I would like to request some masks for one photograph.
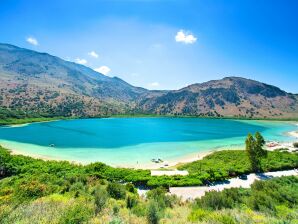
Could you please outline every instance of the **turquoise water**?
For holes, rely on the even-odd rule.
[[[282,141],[288,141],[292,140],[290,136],[285,135],[286,132],[296,130],[297,126],[284,122],[252,121],[227,120],[215,119],[189,118],[106,118],[104,119],[93,119],[65,120],[32,124],[18,127],[4,127],[0,128],[0,144],[24,154],[57,159],[61,159],[86,163],[97,161],[101,161],[114,166],[127,166],[139,164],[148,164],[152,158],[161,158],[169,161],[195,153],[212,150],[224,147],[229,148],[242,146],[246,135],[250,132],[260,131],[266,139]],[[48,147],[53,143],[56,147]]]

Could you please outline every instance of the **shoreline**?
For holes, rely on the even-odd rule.
[[[292,132],[288,132],[287,134],[298,139],[298,131],[290,131]]]
[[[192,115],[178,115],[180,116],[172,115],[168,115],[146,114],[136,114],[132,115],[126,114],[118,114],[120,115],[115,114],[115,115],[92,117],[60,117],[46,118],[42,117],[36,118],[31,118],[11,119],[11,121],[9,117],[3,124],[0,119],[0,127],[4,127],[7,126],[12,127],[16,126],[17,127],[23,125],[28,125],[34,123],[49,122],[63,120],[87,119],[91,119],[114,118],[187,118],[210,119],[226,119],[230,120],[249,121],[274,121],[279,122],[277,121],[284,122],[297,122],[298,118],[291,117],[287,118],[269,118],[255,117],[251,118],[247,117],[231,117],[233,116],[217,117],[200,116]]]
[[[191,153],[191,154],[168,161],[168,166],[163,168],[166,169],[176,169],[175,167],[179,165],[196,161],[202,159],[206,156],[211,154],[214,152],[222,150],[228,150],[225,148],[220,149],[216,148],[215,150],[209,149],[211,150],[201,152]],[[73,164],[82,165],[87,165],[96,162],[84,162],[76,161],[72,160],[62,159],[61,158],[52,156],[36,155],[29,153],[24,152],[20,150],[14,149],[4,144],[0,144],[0,148],[1,147],[8,150],[11,154],[12,155],[21,155],[30,157],[36,159],[40,159],[46,161],[65,161],[69,162]],[[104,163],[112,167],[119,168],[144,169],[142,170],[156,170],[161,169],[162,163],[157,163],[149,162],[147,163],[138,164],[132,165],[132,164],[110,165],[106,163]],[[100,161],[95,161],[98,162],[102,162]]]
[[[195,161],[203,159],[205,156],[209,155],[214,152],[218,151],[227,150],[244,150],[243,146],[237,145],[233,147],[227,145],[221,147],[215,148],[211,148],[203,151],[199,151],[188,154],[176,158],[168,159],[164,160],[168,160],[160,163],[155,163],[149,161],[145,163],[127,164],[111,164],[104,162],[106,164],[112,167],[119,168],[126,168],[152,170],[158,170],[162,169],[169,170],[175,170],[178,166],[186,163],[190,163]],[[69,162],[73,164],[84,165],[97,162],[101,162],[100,160],[92,162],[84,162],[76,160],[65,159],[54,156],[39,155],[28,152],[24,152],[23,150],[19,150],[9,146],[9,144],[1,143],[0,147],[1,146],[9,151],[13,155],[22,155],[30,157],[37,159],[41,159],[47,161],[65,161]],[[274,150],[278,148],[282,148],[287,147],[298,140],[298,130],[293,130],[293,131],[282,133],[286,135],[290,136],[294,138],[291,142],[281,142],[278,146],[274,147],[266,147],[266,150],[270,151]],[[27,123],[23,124],[10,125],[7,127],[23,127],[32,123]],[[58,118],[57,120],[45,121],[40,121],[35,123],[42,123],[55,121],[59,121]],[[293,124],[298,127],[298,122],[290,122]]]

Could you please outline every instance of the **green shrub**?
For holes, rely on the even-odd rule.
[[[92,215],[92,209],[90,209],[87,205],[81,204],[75,204],[66,210],[60,220],[60,223],[75,224],[79,224],[87,222],[88,220]]]
[[[124,199],[126,195],[125,186],[122,185],[118,183],[109,183],[107,187],[107,191],[112,198],[117,199]]]
[[[159,222],[160,216],[158,210],[158,206],[156,202],[154,201],[150,201],[148,206],[147,215],[147,220],[149,224],[158,224]]]
[[[131,212],[137,216],[139,217],[143,217],[146,216],[147,208],[145,203],[138,203],[136,206],[132,207]]]
[[[237,188],[233,188],[229,189],[226,189],[222,191],[218,192],[216,191],[212,191],[206,192],[206,194],[202,197],[201,198],[196,200],[196,206],[200,208],[202,208],[214,210],[219,210],[225,208],[232,208],[241,203],[243,199],[242,198],[243,196],[247,194],[248,193],[244,190]]]
[[[105,189],[101,187],[102,188],[97,188],[95,191],[94,196],[95,212],[97,214],[101,212],[105,206],[106,203],[108,199],[108,193]]]
[[[129,192],[133,193],[137,193],[137,189],[135,187],[132,183],[127,183],[125,186],[126,190]]]
[[[172,207],[173,205],[172,196],[166,195],[166,190],[164,188],[158,187],[160,188],[153,189],[147,192],[147,198],[155,201],[158,205],[159,209],[165,209],[167,207]]]
[[[128,195],[126,199],[126,207],[130,209],[137,205],[138,201],[137,197],[134,195],[132,195],[134,196]]]
[[[210,211],[198,208],[199,209],[196,209],[192,210],[188,217],[188,220],[192,222],[202,221],[209,217],[211,212]]]
[[[69,191],[74,193],[75,195],[75,197],[77,197],[85,191],[85,187],[83,183],[81,182],[75,182],[75,183],[71,185]]]
[[[31,200],[37,198],[42,197],[48,194],[49,193],[49,189],[48,185],[44,184],[37,180],[33,180],[31,181],[27,181],[20,184],[17,188],[16,192],[19,198],[25,199],[29,199]]]

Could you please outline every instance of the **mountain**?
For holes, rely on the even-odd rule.
[[[274,86],[243,78],[237,77],[227,77],[220,80],[215,80],[199,84],[194,84],[176,91],[171,91],[162,95],[144,98],[138,103],[142,108],[150,113],[167,114],[176,114],[174,115],[188,114],[206,116],[227,116],[250,117],[298,117],[298,99],[297,95],[288,93]]]
[[[134,100],[149,90],[135,87],[116,77],[112,78],[99,73],[87,67],[55,57],[45,53],[40,53],[6,44],[0,44],[0,75],[1,105],[8,108],[35,111],[39,113],[72,116],[72,115],[89,116],[94,116],[99,114],[122,113],[129,111],[134,105]]]
[[[117,77],[109,77],[99,73],[85,66],[64,60],[46,53],[41,53],[7,44],[0,44],[0,111],[16,111],[21,112],[27,116],[96,116],[129,113],[144,113],[170,115],[230,116],[263,117],[298,117],[298,96],[284,91],[276,87],[255,81],[238,77],[229,77],[219,80],[215,80],[199,84],[194,84],[178,90],[168,91],[152,91],[131,85]]]

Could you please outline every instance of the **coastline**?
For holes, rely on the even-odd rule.
[[[0,127],[2,126],[27,125],[33,123],[48,122],[62,120],[86,119],[90,119],[113,118],[191,118],[212,119],[225,119],[229,120],[250,121],[272,121],[293,122],[297,122],[298,118],[292,117],[287,117],[273,118],[267,117],[269,118],[259,117],[236,117],[232,116],[214,117],[207,116],[185,115],[170,115],[148,114],[115,114],[113,115],[102,116],[86,117],[56,117],[48,118],[44,117],[32,118],[19,118],[21,119],[10,118],[2,120],[0,118]]]
[[[211,154],[217,151],[224,150],[227,148],[223,148],[221,149],[217,149],[213,150],[211,149],[207,151],[192,153],[191,154],[176,158],[169,161],[168,162],[168,166],[164,168],[166,169],[175,169],[176,166],[196,161],[202,159],[206,156]],[[12,155],[21,155],[31,157],[36,159],[40,159],[46,161],[65,161],[69,162],[73,164],[83,165],[87,165],[94,162],[86,162],[86,163],[78,161],[61,159],[61,158],[53,156],[50,156],[38,155],[24,152],[20,150],[14,149],[5,144],[1,144],[0,147],[1,147],[8,150]],[[162,163],[157,163],[150,162],[146,163],[141,163],[133,165],[132,164],[128,164],[114,165],[116,166],[110,165],[111,166],[117,168],[123,168],[142,169],[146,170],[150,169],[154,170],[161,169]],[[101,161],[96,161],[99,162]]]
[[[239,145],[234,146],[226,145],[227,146],[216,147],[210,148],[203,151],[199,151],[188,154],[183,155],[176,158],[168,159],[164,160],[168,160],[160,163],[154,163],[150,161],[144,163],[128,164],[122,163],[124,164],[111,164],[103,162],[113,167],[122,168],[145,169],[150,169],[154,170],[165,169],[171,170],[175,169],[180,165],[187,163],[190,163],[195,161],[200,160],[206,156],[214,152],[224,150],[244,150],[244,147]],[[5,149],[9,150],[13,155],[22,155],[27,156],[38,159],[46,160],[67,161],[71,163],[76,164],[85,165],[93,162],[83,162],[78,160],[65,159],[58,156],[53,155],[47,156],[49,155],[40,155],[24,151],[19,149],[19,150],[9,146],[9,144],[1,143]],[[296,138],[289,142],[281,142],[279,146],[271,148],[267,147],[267,150],[274,150],[277,148],[281,148],[286,147],[291,144],[297,140],[298,142],[298,129],[288,132],[284,132],[283,135],[287,135]],[[9,127],[21,127],[31,124],[27,123],[25,124],[9,125]],[[58,119],[54,120],[46,121],[39,121],[38,123],[50,122],[54,121],[58,121]],[[298,123],[293,121],[289,123],[291,123],[297,127],[298,127]],[[94,162],[101,162],[100,160]]]
[[[287,134],[293,137],[298,138],[298,131],[290,131],[292,132],[288,132]]]

